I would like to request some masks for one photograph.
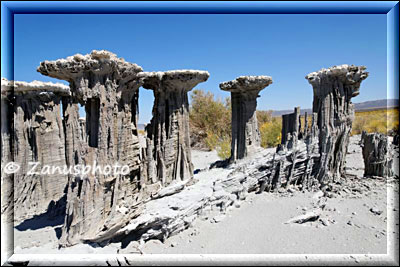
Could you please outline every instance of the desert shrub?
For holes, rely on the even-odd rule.
[[[204,91],[200,90],[194,90],[191,95],[190,120],[191,127],[195,130],[199,130],[203,131],[207,133],[211,132],[215,134],[220,137],[226,136],[231,134],[231,107],[230,98],[226,98],[223,102],[221,99],[214,99],[214,95],[210,92],[205,93]]]
[[[260,129],[261,141],[261,146],[265,148],[272,147],[276,147],[281,142],[281,138],[282,124],[281,117],[273,117],[270,122],[265,122],[265,123],[261,125]]]
[[[355,113],[355,118],[353,122],[352,135],[361,134],[363,130],[369,133],[374,132],[378,132],[386,134],[389,134],[395,131],[396,132],[398,131],[399,123],[399,113],[398,109],[381,109],[383,110],[364,111],[360,111]]]
[[[368,120],[366,116],[357,116],[357,112],[356,115],[352,125],[352,130],[351,135],[354,135],[361,134],[364,129],[365,131],[365,125],[367,124]]]
[[[209,132],[206,132],[206,137],[204,138],[204,142],[208,149],[212,150],[216,149],[220,141],[220,137],[216,134],[211,131],[207,131]]]
[[[274,111],[270,110],[257,110],[256,113],[259,129],[264,123],[268,122],[271,122],[273,119],[272,112]]]
[[[230,98],[226,98],[225,100],[215,99],[213,94],[210,92],[205,93],[203,90],[195,90],[191,93],[190,118],[190,128],[192,136],[194,135],[196,139],[210,150],[217,150],[221,158],[226,157],[227,154],[226,149],[226,145],[231,138],[231,105]],[[229,148],[229,155],[230,153],[230,146]]]
[[[224,160],[230,158],[231,154],[231,138],[227,136],[220,141],[220,142],[217,148],[217,152],[219,157]]]

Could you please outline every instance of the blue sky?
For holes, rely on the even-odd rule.
[[[363,82],[360,95],[352,100],[356,102],[397,97],[399,92],[388,97],[386,87],[386,15],[164,15],[80,15],[16,14],[15,19],[14,76],[15,80],[25,80],[60,81],[41,75],[35,71],[41,61],[63,58],[77,53],[86,54],[93,50],[108,50],[143,67],[145,71],[163,71],[177,69],[196,69],[210,71],[210,77],[208,81],[195,87],[213,92],[219,98],[229,97],[229,93],[221,91],[218,86],[221,82],[234,79],[242,75],[267,75],[272,76],[274,83],[262,91],[258,100],[258,109],[291,109],[296,106],[308,109],[312,104],[312,88],[304,78],[309,73],[325,67],[342,64],[366,65],[371,75]],[[139,98],[139,123],[147,123],[151,118],[151,110],[153,103],[152,92],[141,88]]]

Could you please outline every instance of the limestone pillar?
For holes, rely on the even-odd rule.
[[[73,97],[64,108],[67,139],[67,159],[70,166],[81,164],[93,167],[98,166],[102,168],[110,165],[114,171],[104,173],[96,171],[83,176],[79,175],[71,175],[69,184],[67,203],[67,213],[60,243],[65,246],[72,245],[82,241],[92,241],[99,242],[108,238],[119,229],[127,224],[131,218],[139,214],[143,196],[140,190],[140,151],[137,124],[138,88],[143,84],[137,74],[143,71],[140,66],[126,61],[107,51],[94,51],[84,56],[79,54],[63,59],[42,62],[37,71],[46,76],[69,81]],[[79,119],[77,108],[77,103],[83,104],[86,111],[86,122],[82,123]],[[116,175],[113,168],[117,165],[129,167],[129,175]],[[83,144],[77,144],[73,141],[81,139],[82,135],[86,139]],[[85,124],[86,134],[82,134],[80,126]]]
[[[2,219],[4,214],[6,219],[9,223],[13,223],[13,175],[9,173],[5,169],[8,163],[13,162],[13,156],[12,147],[13,149],[12,139],[13,123],[12,125],[13,111],[13,88],[11,82],[3,78],[1,80],[1,209]]]
[[[188,97],[187,93],[191,90],[198,84],[207,80],[210,74],[206,71],[188,70],[178,70],[174,71],[143,73],[145,79],[143,87],[147,89],[153,90],[155,100],[153,108],[153,117],[150,123],[146,128],[147,136],[146,162],[145,167],[147,171],[146,183],[155,183],[160,182],[164,187],[174,182],[184,181],[193,178],[193,165],[191,159],[190,134],[189,127],[189,110]]]
[[[297,136],[298,136],[300,132],[300,107],[296,107],[293,113],[287,114],[282,115],[282,125],[281,140],[281,144],[286,144],[288,135],[289,133],[292,137],[295,132]]]
[[[359,94],[361,82],[368,77],[365,66],[341,65],[322,70],[308,74],[306,78],[313,87],[313,112],[317,114],[318,121],[317,124],[319,131],[319,147],[321,158],[319,168],[319,173],[317,178],[322,185],[326,184],[333,180],[338,179],[344,174],[345,158],[354,116],[354,108],[351,99]]]
[[[367,133],[363,130],[361,140],[362,152],[363,156],[365,169],[364,170],[364,177],[378,176],[387,178],[394,175],[393,164],[393,150],[389,141],[388,136],[380,133]]]
[[[69,87],[62,84],[45,83],[36,81],[30,83],[14,81],[3,81],[13,92],[13,111],[8,110],[8,120],[14,115],[12,149],[14,162],[20,166],[19,171],[14,174],[14,221],[18,223],[25,219],[48,212],[55,213],[63,213],[65,209],[65,191],[68,179],[67,175],[57,170],[61,170],[66,166],[63,124],[61,113],[61,99],[70,95]],[[6,118],[6,130],[2,134],[7,132],[9,124]],[[35,169],[30,173],[34,165],[37,164]],[[53,172],[53,168],[60,168]],[[4,144],[10,143],[7,140]]]
[[[231,156],[231,161],[235,161],[244,158],[255,149],[259,147],[261,142],[257,119],[256,115],[257,97],[259,97],[259,92],[272,83],[272,78],[268,76],[240,76],[236,80],[220,83],[220,89],[222,90],[231,92],[232,112],[232,133]]]

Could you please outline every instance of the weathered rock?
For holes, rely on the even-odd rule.
[[[146,126],[147,138],[147,145],[144,160],[144,171],[142,178],[146,184],[160,182],[164,187],[174,182],[184,181],[193,177],[193,165],[191,161],[191,153],[189,123],[189,108],[187,92],[191,90],[198,84],[207,80],[210,74],[206,71],[186,70],[177,70],[175,71],[143,73],[140,76],[145,78],[143,86],[144,88],[153,90],[155,100],[153,108],[153,117],[150,123]]]
[[[285,223],[285,224],[289,224],[293,223],[302,224],[306,222],[318,220],[321,215],[322,210],[321,209],[317,209],[306,213],[302,215],[297,216],[293,218],[292,218],[286,222]]]
[[[399,146],[399,133],[398,132],[394,134],[392,143],[394,144],[392,145]]]
[[[6,79],[2,78],[1,83],[1,214],[4,215],[8,222],[12,224],[13,216],[13,197],[14,199],[13,190],[13,182],[14,180],[13,175],[7,172],[6,169],[7,164],[14,161],[13,158],[13,142],[12,138],[13,126],[13,119],[12,121],[13,113],[13,99],[12,84]]]
[[[63,105],[65,144],[65,160],[68,166],[96,164],[100,166],[119,164],[129,166],[130,174],[124,175],[90,173],[85,176],[69,175],[67,199],[67,212],[60,244],[66,246],[84,241],[98,242],[130,236],[135,240],[164,239],[190,226],[195,218],[207,207],[216,207],[222,212],[244,200],[247,193],[255,190],[284,192],[289,188],[308,190],[319,190],[322,185],[330,181],[330,173],[336,173],[347,149],[348,132],[351,126],[353,108],[350,99],[357,94],[361,82],[367,75],[363,67],[341,66],[311,74],[307,76],[314,89],[314,104],[311,127],[306,123],[304,132],[300,132],[300,120],[296,110],[294,119],[289,119],[285,131],[287,137],[275,154],[259,150],[260,140],[255,112],[258,93],[273,81],[267,76],[240,77],[233,81],[220,84],[220,89],[231,91],[233,130],[231,172],[226,179],[211,176],[192,184],[193,168],[191,161],[187,93],[199,83],[208,80],[209,73],[197,71],[179,71],[144,73],[137,65],[129,63],[106,51],[94,51],[86,56],[79,55],[51,62],[44,61],[37,70],[43,74],[70,82],[72,97],[62,97]],[[155,99],[152,122],[147,128],[147,147],[140,151],[136,117],[139,86],[154,90]],[[85,106],[87,116],[85,120],[79,118],[79,103]],[[235,161],[245,157],[253,151],[260,151],[250,159]],[[5,123],[4,134],[8,131]]]
[[[378,215],[378,216],[382,214],[383,212],[383,210],[380,210],[375,207],[371,207],[373,208],[370,208],[370,212],[374,214],[374,215]]]
[[[64,108],[66,118],[66,138],[70,143],[66,145],[67,153],[67,161],[70,167],[81,163],[87,166],[104,168],[109,165],[112,169],[116,164],[129,167],[129,174],[97,172],[91,172],[86,175],[71,175],[69,183],[67,205],[67,213],[60,243],[62,245],[72,245],[82,241],[94,241],[99,242],[110,237],[115,232],[140,213],[140,204],[150,196],[140,184],[140,152],[137,125],[137,109],[138,89],[144,81],[137,76],[143,69],[137,65],[128,62],[107,51],[93,51],[84,57],[80,54],[55,61],[43,61],[37,70],[44,75],[69,81],[73,96]],[[86,112],[86,134],[82,136],[77,108],[77,103],[84,105]],[[83,145],[79,141],[82,137],[86,138]]]
[[[168,186],[162,189],[156,193],[151,196],[152,199],[162,198],[163,197],[172,195],[177,193],[183,190],[188,182],[190,180],[186,180],[170,186]]]
[[[281,158],[285,158],[286,171],[289,171],[291,165],[289,160],[291,156],[293,149],[283,151],[275,154],[270,150],[261,150],[253,157],[232,164],[227,168],[216,170],[212,168],[208,173],[198,173],[199,182],[175,194],[166,196],[160,199],[156,199],[145,203],[141,216],[134,219],[128,225],[117,232],[115,236],[123,236],[135,237],[135,240],[164,239],[188,228],[194,219],[203,215],[205,219],[211,222],[217,215],[208,213],[211,211],[224,213],[239,200],[245,199],[246,193],[257,190],[261,186],[263,181],[268,180],[272,171],[277,172],[280,165],[273,165],[274,156],[277,163]],[[312,139],[312,144],[308,137],[298,141],[295,147],[299,156],[294,171],[294,178],[292,184],[302,188],[304,178],[305,190],[311,189],[315,181],[318,192],[314,195],[318,200],[313,207],[302,209],[313,212],[304,217],[302,216],[298,222],[305,222],[305,219],[318,220],[318,215],[322,224],[326,225],[335,224],[335,220],[322,218],[321,210],[336,211],[336,208],[326,208],[326,197],[321,196],[318,181],[314,178],[318,171],[318,165],[312,163],[312,161],[318,162],[319,156],[318,137]],[[367,181],[354,177],[350,177],[342,182],[352,191],[365,186]],[[282,185],[287,184],[282,175]],[[170,190],[177,187],[171,186]],[[338,185],[339,191],[342,186]]]
[[[388,177],[393,176],[394,173],[393,168],[393,154],[392,150],[391,145],[387,136],[383,134],[377,133],[371,133],[369,134],[364,131],[362,133],[361,140],[362,152],[365,166],[364,171],[364,176],[369,177],[373,176]]]
[[[289,133],[292,137],[294,133],[298,136],[300,133],[300,107],[297,107],[294,109],[294,113],[293,113],[282,115],[282,132],[281,136],[282,136],[281,140],[281,144],[285,144],[288,140],[288,135]]]
[[[224,82],[219,85],[221,90],[227,91],[231,92],[232,112],[232,133],[231,156],[231,161],[234,161],[245,158],[249,154],[259,148],[261,142],[256,113],[257,101],[257,97],[259,97],[259,92],[272,83],[272,78],[268,76],[241,76],[232,81]]]
[[[314,96],[313,103],[313,112],[318,114],[319,143],[319,147],[321,158],[319,164],[319,173],[317,176],[318,181],[323,185],[339,179],[344,174],[345,160],[349,138],[352,127],[352,122],[354,118],[354,108],[351,99],[359,94],[361,82],[368,77],[368,72],[366,72],[364,66],[345,65],[341,65],[311,73],[305,77],[313,87]]]
[[[63,171],[66,165],[65,156],[65,143],[61,112],[61,101],[63,97],[69,97],[70,93],[69,87],[62,84],[45,83],[36,81],[30,83],[2,80],[2,90],[3,85],[13,91],[13,97],[14,110],[6,109],[7,118],[14,116],[12,148],[14,162],[20,166],[19,171],[14,174],[14,222],[20,222],[25,219],[48,212],[55,213],[63,213],[65,209],[65,190],[67,185],[68,177]],[[1,132],[6,136],[8,123],[6,119],[5,130]]]
[[[276,153],[270,158],[265,158],[247,169],[244,173],[240,172],[231,179],[221,182],[224,187],[245,184],[245,188],[250,191],[255,189],[259,186],[261,192],[265,191],[278,190],[283,186],[287,188],[292,184],[299,187],[303,190],[313,190],[326,189],[325,185],[331,181],[332,172],[337,177],[342,174],[354,112],[353,106],[350,100],[359,93],[360,82],[368,76],[365,67],[343,65],[314,73],[309,74],[307,78],[314,88],[314,96],[312,120],[311,128],[306,124],[305,131],[300,134],[300,120],[298,119],[299,109],[285,119],[283,133],[286,133],[286,137],[278,148]]]

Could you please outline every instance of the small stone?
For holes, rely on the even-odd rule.
[[[320,219],[320,222],[323,224],[321,225],[328,226],[329,225],[329,221],[325,218],[321,218],[323,219]]]
[[[279,190],[278,188],[278,193],[282,194],[287,192],[285,190],[284,188],[280,188]]]
[[[290,193],[295,193],[295,190],[291,188],[290,187],[287,191]]]
[[[222,221],[226,216],[227,215],[217,215],[219,216],[215,216],[212,221],[216,223],[218,223]]]
[[[369,210],[374,214],[378,216],[382,214],[383,212],[383,211],[378,209],[374,207]]]

